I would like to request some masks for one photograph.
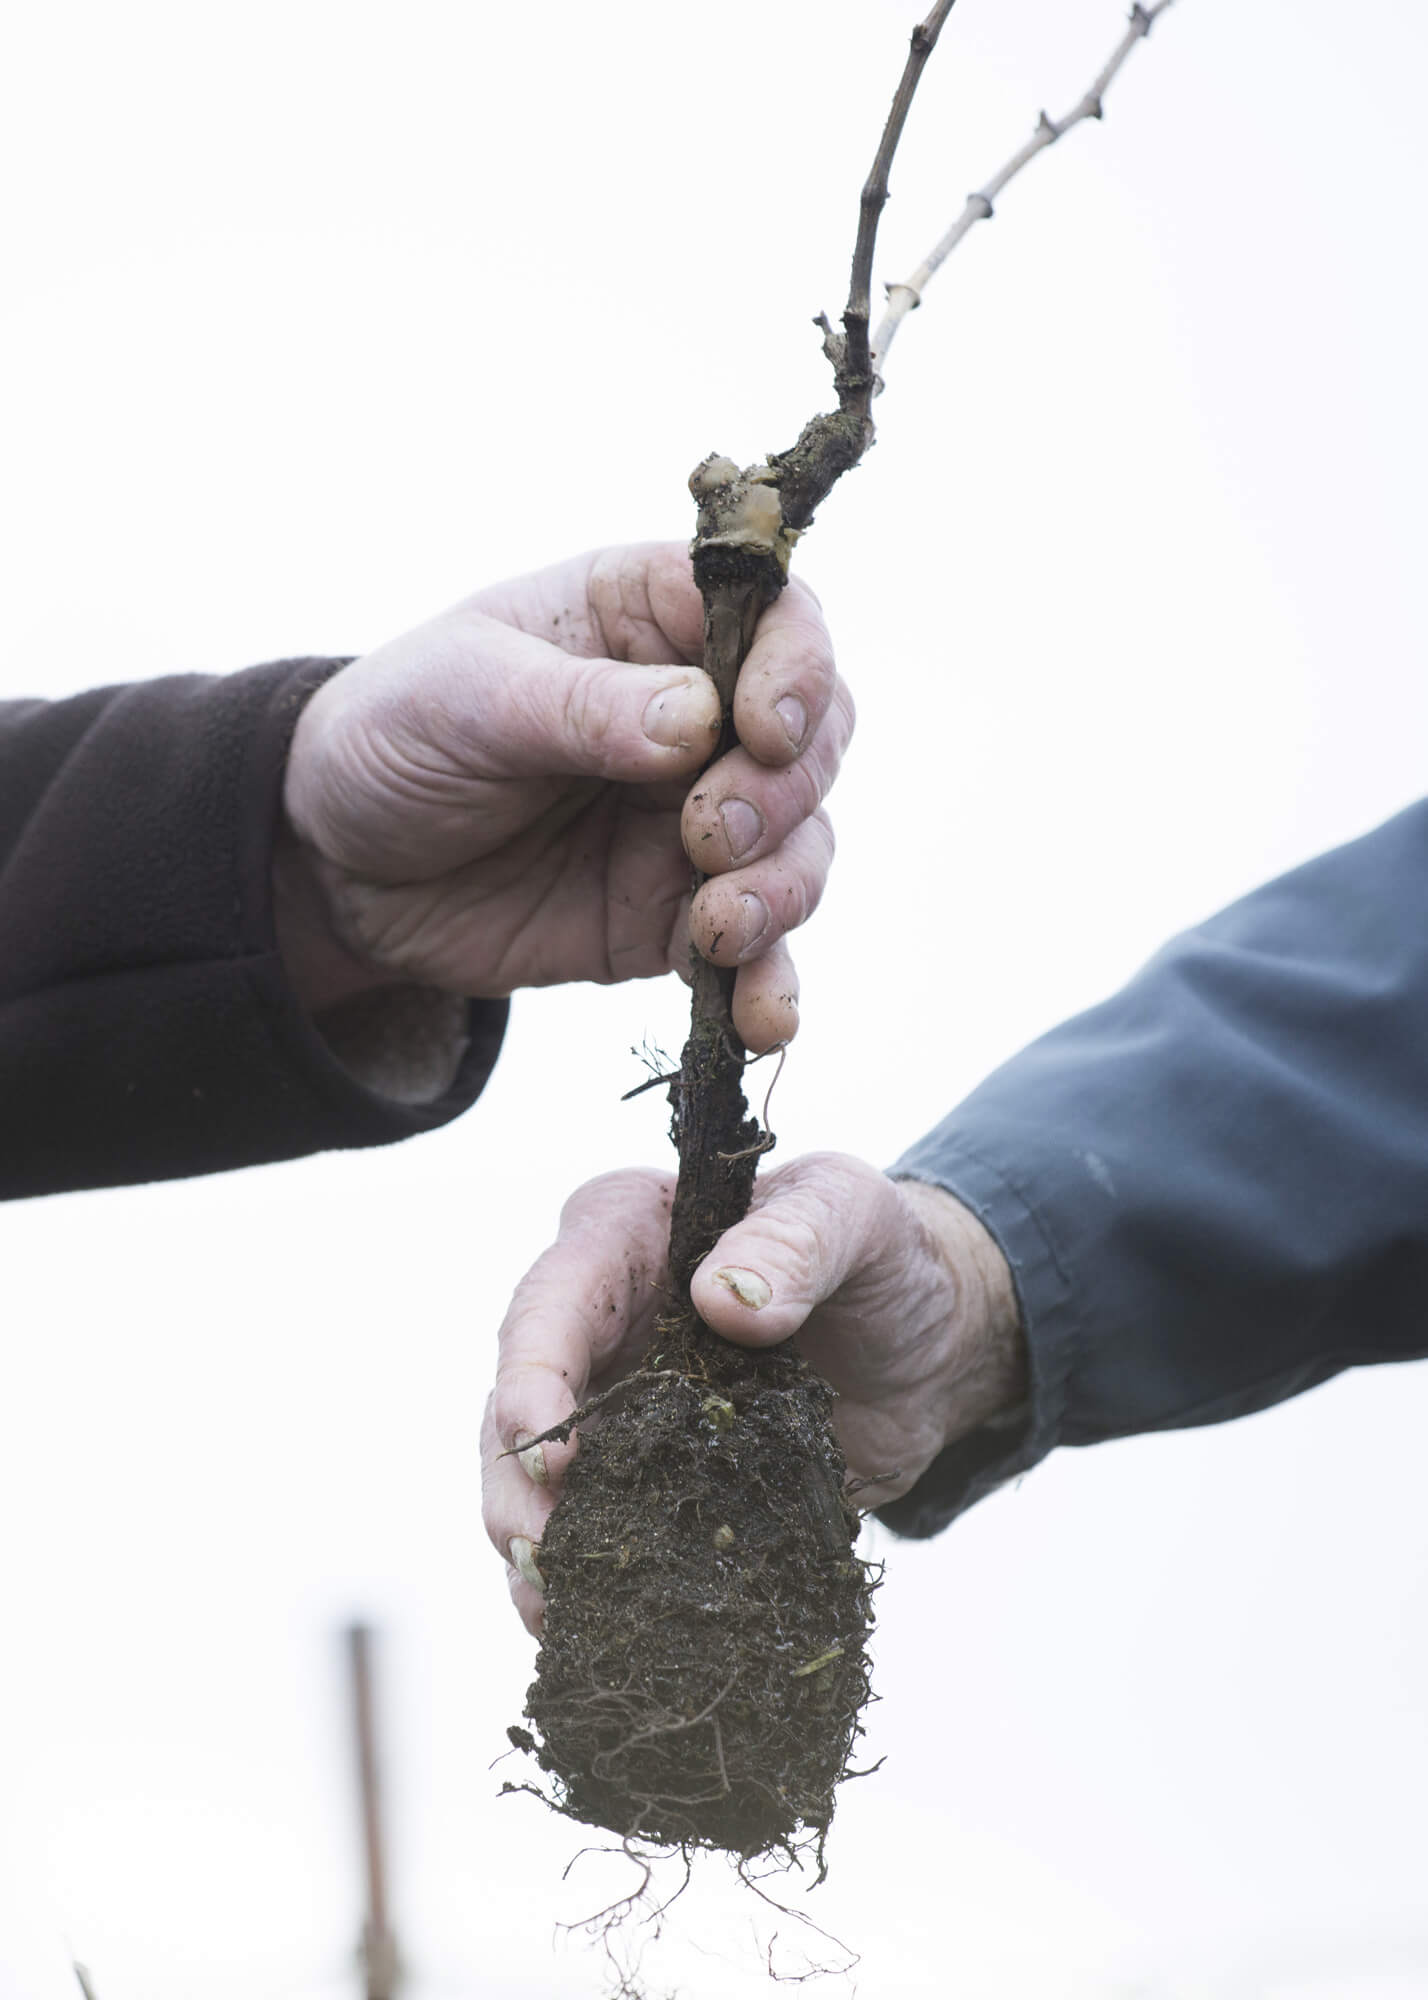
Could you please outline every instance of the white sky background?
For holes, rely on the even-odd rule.
[[[1420,794],[1428,761],[1423,616],[1425,12],[1395,0],[1362,18],[1325,0],[1181,0],[1118,81],[1106,119],[1036,163],[950,263],[895,348],[875,454],[829,501],[798,562],[825,602],[862,720],[842,792],[838,876],[801,951],[805,1028],[774,1105],[782,1159],[819,1145],[889,1161],[1006,1053],[1119,982],[1173,929]],[[900,64],[914,0],[727,0],[717,9],[665,3],[102,5],[6,9],[0,93],[4,355],[0,370],[1,683],[16,695],[375,644],[484,582],[600,542],[689,532],[684,480],[698,457],[782,447],[829,393],[810,315],[841,306],[859,186]],[[340,1675],[329,1628],[358,1609],[384,1622],[398,1913],[422,2000],[599,1993],[599,1961],[550,1937],[603,1899],[598,1866],[560,1883],[572,1830],[494,1791],[532,1656],[478,1525],[476,1429],[502,1306],[577,1181],[666,1151],[657,1095],[620,1107],[642,1036],[678,1046],[683,994],[666,985],[522,997],[488,1094],[459,1126],[409,1146],[164,1187],[13,1205],[0,1215],[5,1646],[0,1682],[0,2000],[71,2000],[38,1970],[55,1910],[108,2000],[337,2000],[359,1912]],[[1062,1455],[934,1543],[886,1553],[871,1750],[888,1765],[845,1798],[814,1913],[862,1952],[860,1995],[1397,1996],[1428,1984],[1428,1582],[1422,1453],[1428,1370],[1364,1372],[1242,1425]],[[1119,0],[961,0],[926,80],[895,177],[879,275],[901,276],[1036,117],[1071,105],[1119,32]],[[764,1990],[747,1908],[706,1870],[649,1965],[655,1987],[695,1999]]]

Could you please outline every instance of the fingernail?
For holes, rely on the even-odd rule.
[[[508,1546],[510,1561],[525,1581],[543,1593],[545,1589],[544,1579],[533,1558],[537,1547],[528,1537],[516,1536],[511,1538]]]
[[[761,897],[751,892],[745,892],[740,898],[741,958],[748,956],[759,942],[768,927],[770,921],[768,908]]]
[[[662,747],[687,748],[711,732],[711,704],[706,690],[700,684],[685,680],[671,684],[652,697],[644,713],[642,726],[647,738]],[[717,722],[713,726],[717,734]]]
[[[785,695],[775,705],[775,712],[779,717],[794,749],[801,747],[807,728],[807,713],[803,702],[795,695]]]
[[[734,798],[724,802],[719,809],[731,860],[736,862],[753,848],[765,830],[765,821],[758,809],[744,799]]]
[[[521,1465],[533,1482],[543,1486],[549,1484],[549,1474],[542,1446],[536,1442],[533,1434],[526,1430],[519,1430],[513,1436],[512,1443]]]
[[[754,1310],[760,1310],[770,1302],[773,1292],[766,1280],[754,1271],[738,1267],[722,1267],[714,1273],[714,1280],[733,1292],[742,1304]]]

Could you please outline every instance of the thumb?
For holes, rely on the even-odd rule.
[[[795,1334],[814,1310],[865,1267],[888,1242],[896,1223],[897,1194],[893,1183],[871,1166],[848,1155],[815,1153],[774,1172],[756,1187],[755,1206],[746,1218],[726,1232],[698,1268],[690,1285],[694,1305],[707,1324],[726,1338],[747,1346],[770,1346]]]
[[[718,741],[720,710],[714,683],[701,670],[684,665],[652,666],[578,657],[467,606],[369,652],[322,685],[302,711],[290,753],[284,798],[290,819],[303,838],[345,869],[393,880],[457,865],[469,855],[471,787],[587,778],[644,784],[689,776],[702,765]]]
[[[446,641],[439,649],[420,649],[406,672],[406,724],[430,740],[430,747],[475,779],[583,777],[638,784],[679,777],[695,771],[711,754],[720,733],[720,704],[712,679],[700,669],[683,664],[651,665],[582,657],[479,612],[464,609],[448,615]]]

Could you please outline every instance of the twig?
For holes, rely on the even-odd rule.
[[[639,1369],[616,1381],[611,1387],[588,1399],[565,1419],[540,1434],[497,1454],[495,1462],[521,1454],[547,1442],[567,1442],[572,1433],[594,1413],[615,1399],[626,1396],[635,1389],[660,1380],[688,1379],[681,1370],[653,1370]]]
[[[680,1079],[680,1072],[676,1070],[667,1073],[653,1075],[644,1082],[623,1093],[620,1102],[627,1102],[652,1089],[677,1083]]]
[[[888,307],[872,341],[871,369],[878,374],[902,319],[921,303],[922,294],[936,271],[977,222],[992,219],[996,197],[1036,155],[1048,149],[1077,124],[1102,117],[1105,92],[1137,43],[1148,36],[1155,20],[1174,0],[1152,0],[1152,4],[1132,6],[1128,27],[1110,58],[1075,107],[1058,121],[1042,111],[1033,135],[982,188],[969,195],[959,217],[908,279],[888,286]]]
[[[84,2000],[98,2000],[87,1968],[80,1964],[75,1963],[73,1968]]]
[[[845,342],[840,353],[829,353],[835,364],[841,401],[847,392],[869,399],[875,386],[868,341],[872,265],[881,212],[888,199],[889,171],[920,76],[955,0],[939,0],[925,20],[912,30],[908,57],[884,129],[877,153],[861,194],[859,225],[852,262],[849,295],[843,318]]]

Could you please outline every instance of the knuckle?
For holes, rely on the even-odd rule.
[[[609,1220],[611,1213],[625,1214],[634,1206],[662,1189],[668,1179],[657,1169],[632,1167],[614,1170],[585,1183],[568,1198],[561,1210],[559,1227],[561,1236],[581,1229],[593,1221],[602,1224]]]
[[[798,1294],[808,1297],[817,1296],[819,1276],[824,1258],[823,1241],[818,1217],[801,1203],[782,1205],[764,1220],[777,1251],[782,1275]]]
[[[857,717],[855,699],[846,681],[838,675],[829,709],[842,731],[842,743],[845,748],[855,731]]]
[[[509,1376],[498,1374],[487,1407],[487,1423],[484,1444],[484,1475],[488,1482],[496,1478],[501,1468],[509,1462],[504,1455],[513,1447],[515,1433],[524,1426]]]
[[[828,755],[829,746],[823,743],[821,730],[813,748],[779,773],[777,783],[784,796],[786,808],[793,809],[787,815],[795,825],[803,823],[817,812],[836,775],[837,757]]]
[[[836,851],[836,835],[831,817],[825,808],[821,808],[810,817],[808,824],[811,838],[825,875],[830,868]]]
[[[719,826],[717,815],[720,799],[707,775],[695,790],[688,795],[681,810],[681,837],[689,857],[706,872],[713,872],[715,863],[721,859],[717,852],[704,854],[701,850],[710,843],[717,845]]]
[[[832,1149],[813,1151],[790,1165],[788,1172],[815,1182],[821,1180],[856,1190],[885,1182],[887,1176],[856,1155]]]
[[[580,743],[585,754],[595,762],[604,763],[618,747],[623,721],[618,705],[612,698],[609,670],[601,663],[573,661],[560,677],[556,691],[559,724],[565,739]]]

